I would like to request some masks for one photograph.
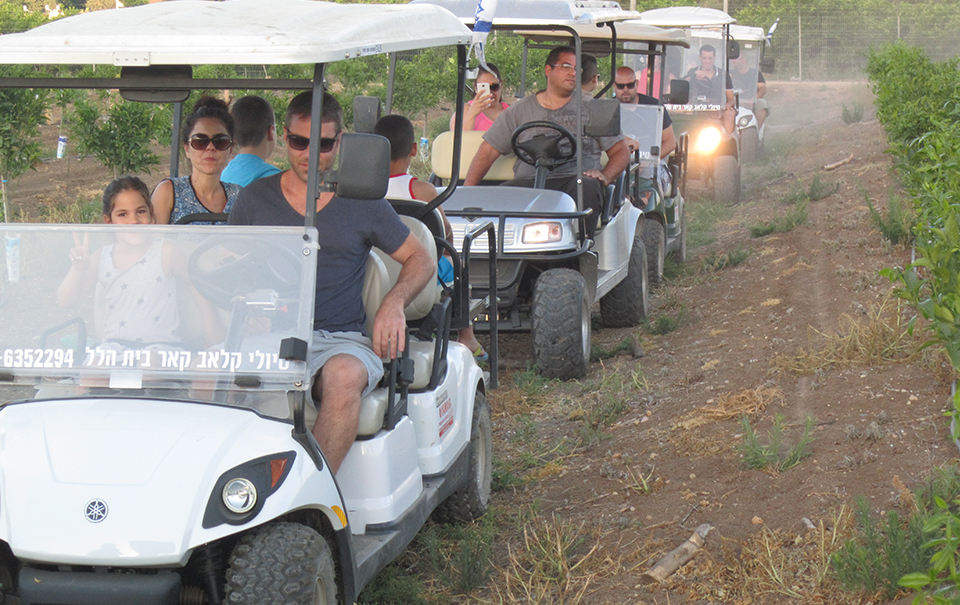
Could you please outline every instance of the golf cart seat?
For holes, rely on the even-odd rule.
[[[450,179],[453,155],[454,132],[448,131],[438,135],[434,141],[431,159],[433,174],[440,179]],[[462,140],[458,181],[462,181],[466,176],[468,169],[482,142],[483,131],[464,131]],[[484,177],[484,182],[502,182],[514,179],[513,165],[516,158],[513,154],[499,156]]]
[[[607,185],[605,195],[604,202],[602,207],[598,224],[598,228],[601,228],[615,216],[622,203],[626,179],[626,170],[619,175],[615,181]],[[601,152],[601,165],[606,165],[608,158],[605,152]]]

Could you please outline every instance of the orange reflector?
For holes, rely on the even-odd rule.
[[[339,506],[333,505],[332,509],[335,513],[341,522],[343,526],[347,526],[347,518],[345,513]]]
[[[288,459],[284,457],[285,458],[278,458],[270,460],[271,476],[271,488],[275,488],[283,475]]]

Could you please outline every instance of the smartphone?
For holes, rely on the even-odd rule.
[[[490,87],[489,83],[478,83],[477,86],[477,92],[480,93],[489,94],[490,92]]]

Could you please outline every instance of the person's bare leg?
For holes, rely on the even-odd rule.
[[[768,112],[766,109],[762,109],[755,114],[758,122],[758,127],[762,127],[767,116]]]
[[[320,405],[317,420],[313,428],[313,434],[334,474],[335,474],[356,438],[359,420],[361,395],[368,382],[368,374],[363,362],[351,355],[342,354],[334,356],[325,363],[313,387],[314,398]]]
[[[460,330],[458,337],[458,342],[466,346],[470,351],[475,353],[481,346],[475,335],[473,327],[471,326]]]

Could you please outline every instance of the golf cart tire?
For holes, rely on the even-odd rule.
[[[666,254],[666,235],[664,226],[658,221],[654,219],[645,219],[643,223],[642,238],[645,247],[648,265],[648,287],[657,287],[663,283],[664,262]]]
[[[733,205],[738,204],[740,200],[740,167],[736,157],[729,155],[718,155],[713,159],[714,169],[713,173],[714,185],[714,199],[718,202]]]
[[[534,288],[531,316],[535,367],[540,374],[547,378],[570,379],[581,378],[586,375],[589,364],[591,327],[590,306],[586,284],[582,274],[570,269],[551,269],[539,275]]]
[[[743,163],[751,163],[757,161],[759,157],[760,143],[758,129],[751,127],[741,131],[741,151],[740,156]]]
[[[227,580],[225,603],[249,605],[336,605],[338,592],[333,555],[327,541],[312,528],[297,523],[271,523],[245,536],[233,550],[226,576]]]
[[[469,472],[467,483],[444,500],[434,511],[434,519],[440,523],[468,522],[478,519],[486,512],[490,500],[492,477],[492,418],[490,406],[482,392],[476,391],[471,426]]]
[[[681,263],[687,262],[687,223],[686,214],[684,211],[680,224],[680,244],[675,251],[674,254],[675,259]]]
[[[600,308],[604,326],[612,328],[632,327],[643,321],[646,317],[648,309],[648,264],[646,250],[642,237],[642,231],[638,230],[634,239],[626,277],[604,296],[600,301]]]

